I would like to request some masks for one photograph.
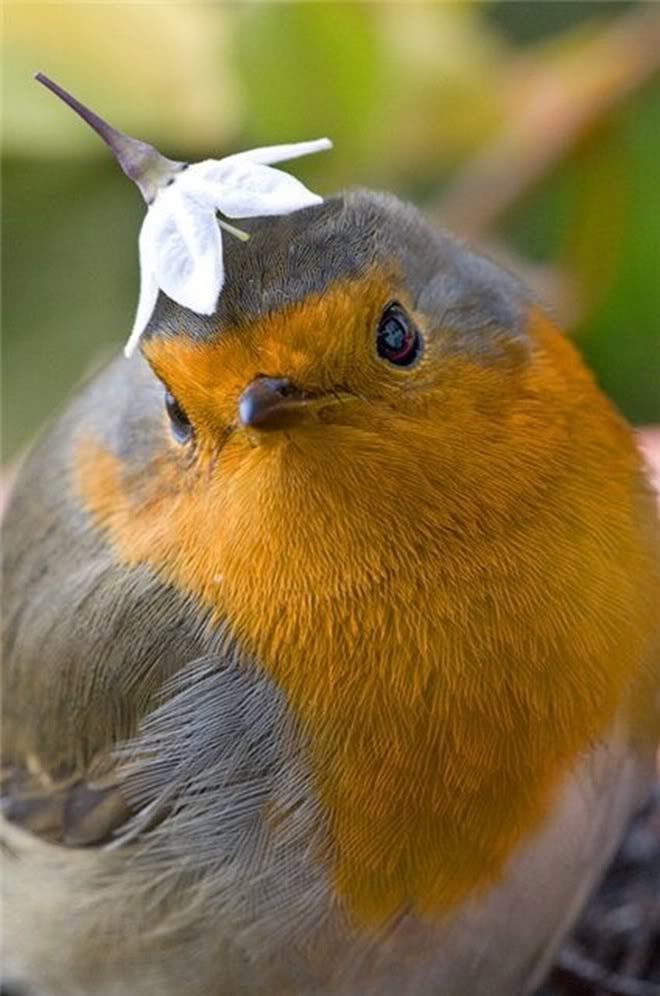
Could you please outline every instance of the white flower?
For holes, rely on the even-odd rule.
[[[326,138],[314,141],[260,148],[229,156],[220,160],[208,160],[173,171],[158,186],[143,223],[139,238],[141,281],[139,301],[133,328],[125,349],[126,356],[130,356],[151,316],[160,290],[174,301],[195,312],[207,315],[215,311],[224,280],[221,226],[241,235],[217,217],[217,212],[232,219],[271,215],[281,215],[322,202],[322,198],[308,190],[301,182],[284,172],[271,168],[272,164],[330,148],[332,143]]]
[[[218,217],[218,212],[227,217],[236,218],[286,214],[323,201],[292,176],[271,168],[272,164],[331,148],[332,144],[326,137],[315,141],[259,148],[217,160],[209,160],[191,165],[167,159],[152,146],[125,134],[100,117],[57,83],[40,72],[35,78],[74,110],[109,146],[122,169],[138,186],[149,208],[139,236],[141,281],[139,301],[133,328],[125,349],[126,357],[131,355],[153,312],[160,290],[182,306],[201,314],[213,314],[224,282],[221,227],[244,240],[250,237]]]

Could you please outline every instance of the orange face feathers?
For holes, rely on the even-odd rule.
[[[143,347],[147,360],[182,408],[194,431],[190,446],[171,439],[163,412],[162,444],[145,464],[123,463],[89,433],[78,446],[76,484],[85,506],[125,563],[145,565],[204,605],[283,691],[309,746],[316,787],[332,830],[323,859],[350,914],[362,922],[379,923],[403,908],[431,917],[498,878],[516,845],[540,824],[565,774],[581,751],[611,724],[624,689],[646,656],[652,604],[639,594],[651,570],[635,527],[634,496],[641,492],[637,457],[623,427],[581,366],[573,349],[538,310],[525,306],[524,328],[512,329],[493,318],[479,329],[471,298],[435,312],[394,258],[254,319],[225,325],[217,336],[153,335]],[[241,397],[259,379],[292,385],[297,399],[281,429],[242,423]],[[407,367],[389,363],[377,353],[378,324],[393,301],[399,304],[420,336],[420,355]],[[387,331],[395,348],[397,328]]]

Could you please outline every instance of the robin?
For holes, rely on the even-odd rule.
[[[281,213],[243,209],[242,240],[227,236],[215,269],[197,282],[184,248],[173,265],[173,231],[214,199],[196,174],[160,158],[131,167],[151,202],[141,246],[144,291],[131,360],[120,356],[88,383],[37,444],[19,476],[5,523],[4,750],[4,873],[7,978],[34,993],[67,996],[518,996],[537,987],[650,785],[658,728],[660,563],[656,509],[629,429],[586,371],[574,348],[516,279],[393,197],[357,189]],[[222,290],[205,314],[206,279]],[[223,171],[204,164],[209,183]]]

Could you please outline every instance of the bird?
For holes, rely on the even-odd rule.
[[[282,216],[246,218],[248,241],[226,240],[224,286],[213,314],[201,315],[160,294],[134,357],[119,356],[88,381],[37,442],[19,474],[4,524],[3,882],[6,984],[40,996],[524,996],[539,986],[652,783],[660,716],[660,552],[656,507],[631,431],[552,317],[514,276],[392,195],[358,188]]]

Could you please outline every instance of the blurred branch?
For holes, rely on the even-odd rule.
[[[635,8],[552,64],[522,57],[514,68],[515,102],[503,132],[460,171],[460,176],[438,204],[437,213],[444,224],[470,238],[476,238],[489,229],[560,161],[588,132],[634,93],[654,78],[660,69],[660,11],[653,3]]]

